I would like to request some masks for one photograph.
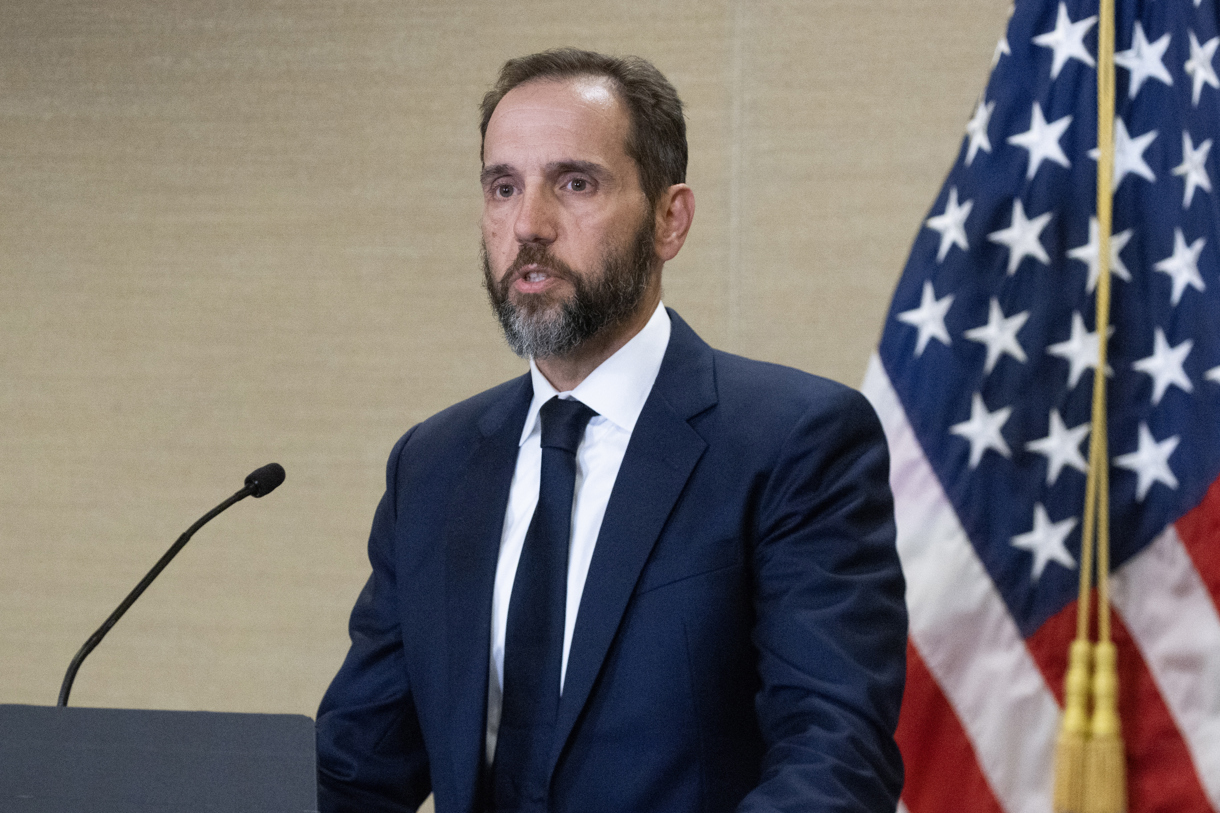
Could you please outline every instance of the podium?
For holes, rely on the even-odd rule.
[[[314,724],[310,718],[299,715],[165,711],[17,705],[0,705],[0,810],[13,813],[259,813],[313,813],[317,810]]]

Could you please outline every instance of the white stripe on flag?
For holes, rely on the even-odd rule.
[[[1195,764],[1197,774],[1212,806],[1220,810],[1220,684],[1203,676],[1220,674],[1220,618],[1207,590],[1173,526],[1168,527],[1151,545],[1119,569],[1112,583],[1112,601],[1132,635],[1183,738]]]
[[[1053,743],[1057,734],[1059,707],[968,538],[920,446],[877,355],[873,353],[862,389],[881,418],[891,453],[891,476],[898,527],[898,550],[906,577],[911,638],[958,716],[973,745],[982,770],[1002,807],[1009,813],[1044,813],[1051,808]]]

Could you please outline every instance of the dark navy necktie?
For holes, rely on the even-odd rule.
[[[546,763],[549,757],[560,694],[560,679],[565,622],[568,557],[576,468],[575,454],[589,420],[597,413],[579,401],[553,398],[541,407],[541,471],[538,503],[526,535],[512,589],[507,620],[503,669],[502,708],[493,767],[493,800],[496,811],[545,810],[547,791]]]

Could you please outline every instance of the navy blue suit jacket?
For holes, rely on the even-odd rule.
[[[902,784],[902,765],[893,737],[903,688],[906,629],[903,580],[895,550],[887,451],[879,422],[863,397],[849,388],[807,374],[714,351],[671,311],[673,330],[662,366],[631,438],[605,514],[578,612],[552,755],[550,811],[625,813],[707,811],[893,811]],[[509,489],[532,387],[526,375],[457,404],[416,426],[397,443],[389,459],[386,492],[376,512],[369,544],[372,573],[350,617],[351,650],[320,706],[317,723],[321,811],[412,811],[433,791],[437,813],[476,813],[480,805],[493,581]]]

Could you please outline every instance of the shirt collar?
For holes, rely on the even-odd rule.
[[[533,396],[520,439],[521,445],[535,432],[540,431],[538,416],[541,406],[556,395],[578,399],[596,412],[600,417],[631,433],[659,372],[671,332],[671,323],[663,303],[659,303],[647,324],[621,348],[599,366],[574,389],[567,392],[558,392],[530,359],[530,372],[533,388]]]

